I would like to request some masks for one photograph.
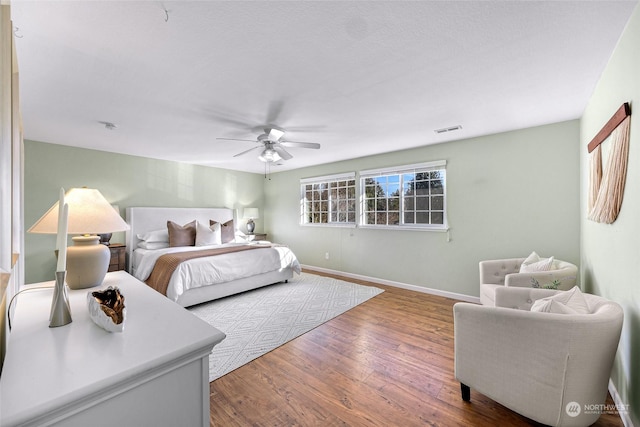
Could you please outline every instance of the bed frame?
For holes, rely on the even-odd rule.
[[[233,209],[225,208],[181,208],[159,207],[131,207],[126,209],[126,219],[131,229],[126,232],[127,258],[128,273],[132,273],[132,266],[133,252],[140,241],[136,235],[151,231],[166,228],[168,219],[181,225],[188,223],[194,220],[208,225],[210,219],[223,223],[235,218]],[[293,277],[293,271],[288,268],[282,271],[275,271],[211,286],[188,290],[181,295],[177,303],[185,307],[205,302],[287,280]]]

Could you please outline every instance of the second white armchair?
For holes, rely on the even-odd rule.
[[[503,287],[548,288],[560,290],[568,290],[577,285],[578,269],[576,265],[565,261],[557,260],[552,260],[550,270],[542,271],[520,272],[522,264],[527,258],[504,259],[481,261],[479,265],[480,281],[480,302],[484,305],[495,306],[495,290],[499,287]]]

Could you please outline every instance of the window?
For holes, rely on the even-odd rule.
[[[361,190],[361,225],[366,226],[421,228],[434,229],[446,229],[446,202],[445,187],[446,179],[445,160],[414,165],[364,171],[360,172]]]
[[[339,175],[302,179],[301,182],[301,224],[346,225],[356,225],[356,196],[355,173],[348,173]]]

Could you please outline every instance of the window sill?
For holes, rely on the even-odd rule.
[[[424,232],[448,232],[449,227],[445,226],[439,227],[431,227],[409,226],[394,226],[372,225],[361,225],[357,228],[365,229],[388,230],[404,231],[408,231],[417,232],[415,231]]]
[[[301,224],[298,224],[302,227],[317,227],[344,228],[357,228],[356,224],[332,223],[305,223]]]
[[[438,227],[403,226],[393,226],[371,225],[342,224],[323,223],[311,223],[307,224],[298,224],[302,227],[337,228],[356,228],[374,230],[387,230],[421,232],[448,232],[450,228],[446,226]]]

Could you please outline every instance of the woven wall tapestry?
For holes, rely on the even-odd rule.
[[[601,148],[600,143],[591,151],[590,162],[588,205],[588,219],[596,222],[610,224],[616,220],[620,211],[623,199],[628,160],[629,142],[630,115],[626,115],[622,122],[610,133],[611,146],[607,162],[603,171]]]

